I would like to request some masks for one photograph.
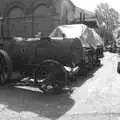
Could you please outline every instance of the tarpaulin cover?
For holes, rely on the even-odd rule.
[[[93,30],[87,27],[86,25],[82,24],[74,24],[70,25],[66,25],[58,26],[50,35],[50,37],[63,37],[63,36],[67,38],[79,38],[81,42],[83,47],[94,47],[92,48],[96,49],[98,45],[102,45],[103,43],[99,35]]]
[[[103,46],[104,44],[104,43],[101,37],[99,37],[101,36],[97,34],[94,29],[91,29],[89,28],[90,31],[92,31],[91,38],[93,38],[88,41],[92,40],[91,41],[90,43],[94,45],[92,46]],[[92,37],[92,35],[93,35],[93,36]]]

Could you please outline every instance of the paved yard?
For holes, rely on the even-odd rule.
[[[40,94],[38,89],[37,88],[25,87],[17,87],[1,86],[0,89],[0,120],[57,120],[110,120],[120,120],[120,76],[117,72],[117,67],[118,55],[114,54],[107,52],[106,51],[104,59],[102,59],[102,63],[103,65],[93,73],[93,74],[86,77],[79,77],[78,82],[79,80],[78,85],[74,88],[74,92],[70,95],[66,94],[58,95],[46,95]]]

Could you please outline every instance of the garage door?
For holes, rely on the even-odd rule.
[[[34,14],[34,34],[37,34],[38,32],[42,32],[44,36],[48,35],[51,29],[51,27],[52,21],[50,16],[49,16],[51,11],[50,10],[46,5],[41,5],[35,9]]]
[[[24,23],[25,25],[24,20],[24,12],[19,8],[15,8],[11,10],[8,17],[9,18],[8,21],[8,31],[9,29],[8,33],[9,31],[9,36],[24,36],[25,32],[25,30]]]

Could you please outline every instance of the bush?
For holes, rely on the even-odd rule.
[[[110,44],[114,42],[114,40],[113,32],[112,31],[101,28],[99,28],[98,31],[98,33],[102,38],[104,42],[105,47],[107,45],[112,45]]]

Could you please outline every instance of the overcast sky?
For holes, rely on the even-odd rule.
[[[115,8],[115,10],[117,10],[120,14],[120,0],[72,0],[74,3],[75,4],[79,6],[79,7],[93,12],[95,10],[96,6],[102,2],[104,2],[108,3],[110,7]]]

